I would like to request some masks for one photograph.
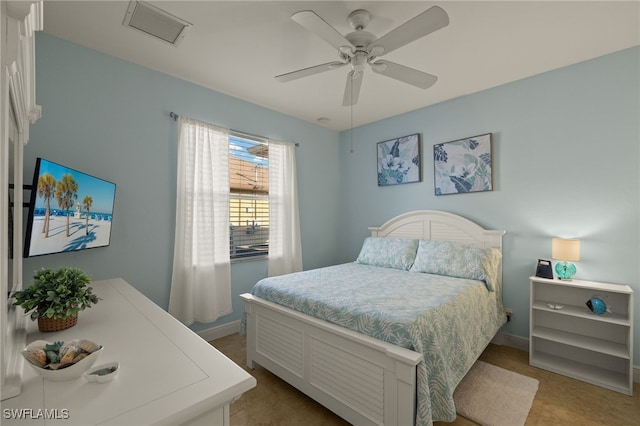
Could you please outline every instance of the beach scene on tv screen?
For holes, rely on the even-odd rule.
[[[112,183],[46,160],[41,159],[36,186],[31,190],[36,192],[29,252],[29,256],[33,256],[107,246],[110,242],[111,229],[116,185]]]

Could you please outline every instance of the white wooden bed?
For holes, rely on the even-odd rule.
[[[414,425],[416,400],[416,366],[424,359],[421,354],[306,315],[249,294],[241,294],[245,304],[247,341],[247,365],[251,368],[257,363],[278,376],[349,422],[358,425]],[[484,229],[466,218],[442,211],[422,210],[402,214],[388,221],[380,227],[369,228],[373,237],[397,237],[430,240],[449,240],[502,249],[502,237],[506,231]],[[501,267],[497,278],[501,286]]]

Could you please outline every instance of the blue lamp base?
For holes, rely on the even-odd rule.
[[[576,268],[574,264],[569,262],[564,261],[562,262],[557,262],[555,266],[555,270],[557,275],[559,279],[564,280],[571,280],[576,273]]]

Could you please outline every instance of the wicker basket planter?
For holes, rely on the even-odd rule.
[[[43,332],[54,332],[64,330],[74,326],[78,320],[77,313],[98,303],[99,299],[88,285],[91,281],[90,277],[78,268],[62,267],[56,270],[42,268],[34,274],[33,283],[27,287],[12,294],[14,301],[13,305],[22,307],[26,314],[30,314],[32,320],[38,319],[38,329]],[[66,317],[55,319],[50,317]],[[73,316],[67,317],[72,312]]]
[[[54,332],[64,330],[74,326],[78,320],[78,314],[64,318],[54,318],[38,317],[38,327],[41,332]]]

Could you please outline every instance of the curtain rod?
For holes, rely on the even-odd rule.
[[[264,139],[268,140],[269,138],[263,136],[251,134],[250,133],[229,129],[229,131],[237,134],[256,138]],[[178,121],[179,115],[171,111],[169,114],[170,117],[174,119],[174,121]],[[293,143],[297,148],[301,145],[297,142]]]

